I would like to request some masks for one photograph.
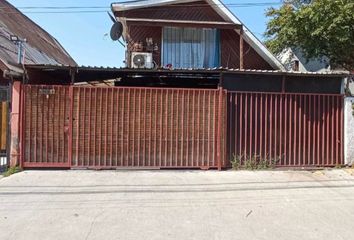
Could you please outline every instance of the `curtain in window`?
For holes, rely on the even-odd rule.
[[[165,27],[163,30],[163,57],[162,61],[164,66],[171,64],[175,68],[208,68],[219,67],[220,50],[219,31],[215,29],[187,28],[183,28]]]

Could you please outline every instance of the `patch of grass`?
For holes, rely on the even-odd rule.
[[[263,157],[257,155],[253,155],[252,157],[247,156],[243,158],[243,155],[234,155],[232,159],[231,160],[232,169],[237,170],[242,170],[240,169],[249,170],[262,170],[273,169],[280,160],[280,158],[281,157],[272,159],[262,158]]]
[[[230,160],[232,167],[232,169],[236,170],[240,170],[242,167],[242,160],[243,156],[241,155],[236,155],[234,154],[232,159]]]
[[[12,175],[22,171],[22,169],[20,167],[16,166],[17,167],[13,167],[7,168],[9,169],[5,172],[3,174],[4,177],[8,177]]]
[[[342,169],[344,167],[342,165],[338,164],[336,164],[335,169]]]

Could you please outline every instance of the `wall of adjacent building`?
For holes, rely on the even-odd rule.
[[[345,124],[344,128],[345,136],[345,150],[344,148],[345,154],[345,163],[349,165],[353,165],[354,163],[354,97],[347,97],[349,98],[345,98]]]

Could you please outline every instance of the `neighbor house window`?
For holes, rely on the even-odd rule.
[[[163,30],[163,52],[162,61],[164,66],[168,65],[172,65],[173,68],[211,68],[220,66],[220,40],[219,31],[216,29],[187,28],[165,27]]]
[[[298,60],[294,60],[292,70],[295,71],[299,71],[299,67],[300,65]]]

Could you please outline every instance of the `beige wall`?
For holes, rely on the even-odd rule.
[[[354,102],[354,97],[346,98],[345,99],[345,124],[344,128],[345,136],[345,163],[349,165],[354,165],[354,113],[354,108],[353,110]]]

